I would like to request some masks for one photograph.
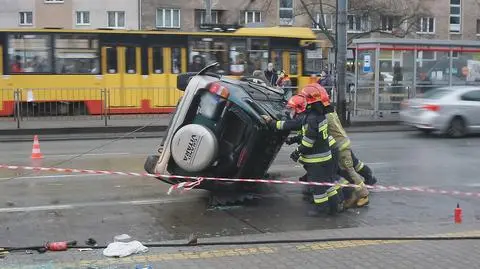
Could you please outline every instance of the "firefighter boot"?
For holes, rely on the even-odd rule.
[[[350,196],[345,202],[345,208],[363,207],[369,203],[369,192],[364,183],[362,182],[350,192]]]

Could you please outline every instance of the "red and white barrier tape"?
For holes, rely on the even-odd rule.
[[[183,191],[182,190],[188,191],[198,186],[205,180],[231,182],[254,183],[279,184],[301,185],[324,186],[332,186],[339,185],[343,187],[356,187],[356,185],[348,184],[341,184],[322,182],[309,182],[285,180],[253,179],[240,179],[224,178],[202,177],[155,174],[128,172],[124,172],[100,170],[78,169],[66,168],[44,167],[16,166],[0,164],[0,169],[17,170],[24,170],[50,172],[78,173],[83,174],[92,174],[115,175],[141,177],[148,177],[177,179],[192,180],[190,181],[182,182],[171,186],[168,191],[168,194],[175,190]],[[409,191],[435,194],[454,195],[480,198],[480,193],[441,190],[417,187],[383,186],[379,185],[371,186],[367,186],[367,188],[376,190],[387,191]]]

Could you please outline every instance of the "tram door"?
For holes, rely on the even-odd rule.
[[[108,89],[109,97],[109,106],[114,107],[122,107],[126,108],[131,107],[138,107],[140,106],[142,82],[141,67],[141,46],[104,46],[102,49],[103,62],[102,60],[102,69],[104,76],[106,89]]]

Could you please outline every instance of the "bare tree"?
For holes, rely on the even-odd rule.
[[[395,37],[406,37],[411,33],[419,30],[421,26],[418,20],[422,17],[427,17],[430,13],[425,7],[422,0],[349,0],[349,16],[348,23],[351,29],[347,40],[349,44],[354,39],[363,37],[375,33],[382,33],[388,36]],[[336,44],[335,29],[329,26],[335,26],[336,22],[327,21],[336,18],[336,0],[300,0],[295,12],[295,16],[307,16],[314,27],[320,31],[332,44]]]

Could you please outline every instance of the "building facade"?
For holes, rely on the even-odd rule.
[[[126,29],[134,30],[139,28],[140,23],[139,16],[139,5],[140,0],[103,0],[99,1],[89,0],[0,0],[0,4],[2,8],[0,11],[0,28],[47,28],[51,27],[69,29],[90,29],[103,28]]]

